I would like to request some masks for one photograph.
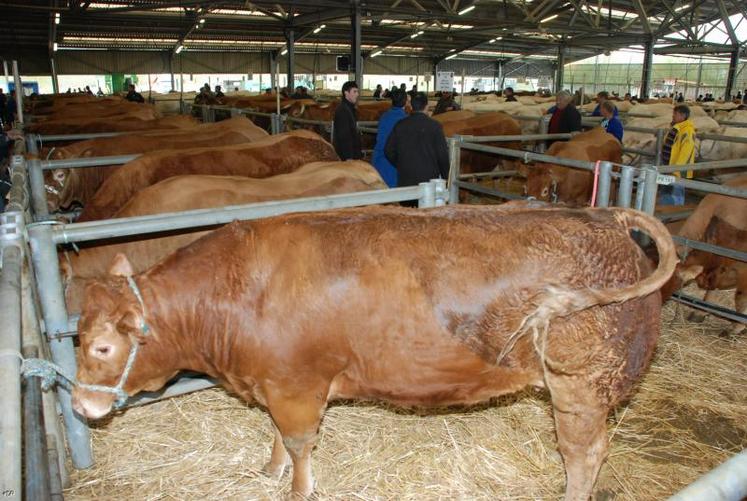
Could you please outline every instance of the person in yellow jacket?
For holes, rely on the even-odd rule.
[[[664,140],[662,147],[662,165],[682,165],[693,164],[695,160],[695,128],[693,123],[690,119],[690,108],[685,105],[676,105],[673,110],[672,126]],[[684,205],[685,199],[685,188],[677,185],[661,186],[660,192],[661,196],[659,202],[663,205]],[[685,172],[685,178],[692,178],[694,173],[691,169]],[[682,176],[678,171],[675,176]]]

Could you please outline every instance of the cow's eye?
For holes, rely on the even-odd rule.
[[[108,344],[101,344],[93,347],[93,355],[100,358],[104,358],[108,357],[112,354],[113,350],[112,346]]]

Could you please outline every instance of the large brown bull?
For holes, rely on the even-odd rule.
[[[89,284],[80,322],[79,382],[123,388],[121,394],[103,393],[81,385],[73,391],[74,408],[89,419],[101,418],[128,395],[157,390],[182,369],[210,374],[244,399],[266,406],[276,427],[275,444],[265,472],[280,477],[291,460],[293,465],[292,494],[305,498],[315,489],[310,457],[328,401],[342,399],[374,399],[406,406],[427,407],[476,403],[530,386],[547,388],[551,395],[559,447],[567,474],[566,500],[588,500],[607,451],[606,421],[610,409],[630,394],[651,360],[659,331],[661,302],[658,290],[670,276],[677,260],[671,237],[658,220],[628,209],[528,209],[526,203],[493,207],[453,206],[428,210],[381,207],[289,215],[270,219],[232,223],[176,252],[146,272],[135,276],[125,256],[117,255],[109,278]],[[634,226],[648,232],[656,242],[661,259],[655,272],[629,234]],[[127,357],[135,357],[129,374],[123,375]]]

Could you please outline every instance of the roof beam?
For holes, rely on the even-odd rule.
[[[645,32],[650,35],[652,34],[652,29],[646,12],[641,0],[633,0],[633,4],[635,8],[638,13],[638,17]]]
[[[325,21],[329,21],[337,19],[346,18],[350,17],[350,9],[325,9],[327,10],[322,10],[311,13],[303,14],[297,16],[292,19],[292,24],[295,26],[303,26],[303,25],[319,23]]]
[[[738,38],[729,18],[729,15],[723,0],[715,0],[718,7],[722,22],[723,22],[727,30],[727,32],[734,46],[737,47],[740,45],[740,41]]]

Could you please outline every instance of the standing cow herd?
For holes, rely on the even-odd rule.
[[[608,412],[629,395],[645,372],[656,348],[663,297],[672,284],[694,279],[704,289],[737,288],[737,309],[746,313],[747,276],[744,263],[694,252],[680,265],[669,231],[657,219],[629,209],[589,209],[593,174],[541,163],[524,169],[527,193],[538,200],[474,206],[460,205],[429,209],[382,206],[296,214],[231,224],[209,231],[159,235],[153,239],[97,242],[59,254],[69,312],[79,312],[79,382],[122,388],[130,395],[159,389],[182,370],[205,372],[248,401],[267,408],[275,428],[275,442],[265,473],[279,478],[292,463],[292,494],[307,497],[315,490],[310,457],[328,401],[340,399],[368,399],[421,407],[474,404],[530,386],[548,390],[551,396],[558,441],[567,476],[566,500],[588,500],[607,451]],[[35,103],[29,132],[44,134],[83,132],[125,132],[118,136],[85,140],[41,152],[51,160],[135,154],[140,156],[122,165],[48,171],[45,179],[50,212],[82,206],[78,221],[92,221],[312,196],[387,189],[377,171],[365,161],[340,162],[332,146],[313,130],[296,130],[271,136],[243,116],[204,125],[187,116],[161,117],[153,106],[129,103],[113,98],[60,97]],[[682,228],[683,236],[743,250],[747,228],[747,202],[709,194]],[[455,111],[436,116],[447,135],[519,135],[523,128],[506,112]],[[550,147],[548,154],[576,160],[621,162],[622,145],[598,127]],[[75,410],[94,420],[111,412],[115,396],[82,386],[72,392]],[[463,150],[463,173],[515,167],[515,162]],[[652,261],[629,235],[634,228],[650,235],[659,256]],[[318,105],[303,102],[289,105],[291,115],[323,114]],[[738,177],[729,184],[745,188],[746,177]],[[546,202],[559,200],[570,205],[556,208]],[[500,143],[517,150],[520,143]]]

